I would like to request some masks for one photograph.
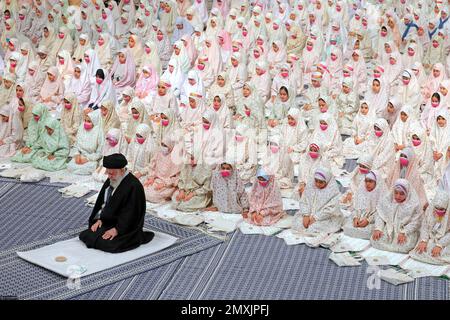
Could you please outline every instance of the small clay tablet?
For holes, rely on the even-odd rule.
[[[67,258],[63,256],[57,256],[56,258],[55,256],[55,261],[58,262],[63,262],[67,261]]]

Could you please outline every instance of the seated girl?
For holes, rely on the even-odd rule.
[[[102,158],[102,154],[104,141],[104,136],[100,111],[97,110],[84,115],[84,121],[78,129],[76,141],[70,153],[72,158],[68,164],[67,169],[69,172],[80,175],[89,175],[93,173],[98,166],[98,162]]]
[[[154,135],[157,147],[161,142],[168,139],[174,141],[176,147],[182,140],[184,133],[181,127],[179,120],[176,115],[173,109],[162,109],[158,119],[160,119],[158,123],[153,122],[154,128]]]
[[[16,93],[16,97],[12,99],[9,105],[11,109],[17,112],[19,119],[24,130],[27,129],[29,121],[32,117],[32,109],[34,105],[34,101],[32,99],[29,95],[29,91],[27,85],[24,83],[17,83],[15,91]]]
[[[95,76],[95,82],[91,83],[91,91],[90,98],[87,104],[90,109],[95,110],[100,109],[102,101],[108,100],[112,101],[116,104],[117,99],[115,90],[112,82],[107,72],[103,69],[97,69]]]
[[[126,48],[120,50],[112,67],[110,73],[111,80],[117,95],[117,99],[120,99],[122,93],[124,89],[128,86],[134,87],[136,82],[136,65],[132,54],[130,50]]]
[[[212,172],[211,186],[213,197],[213,206],[205,209],[209,211],[219,211],[225,213],[241,214],[248,213],[249,209],[249,203],[247,194],[244,187],[244,184],[240,178],[238,170],[234,168],[232,164],[225,162]]]
[[[361,182],[365,179],[365,175],[369,173],[372,169],[373,159],[370,154],[364,154],[358,158],[356,167],[349,175],[350,181],[350,185],[341,200],[343,204],[351,204],[353,200],[353,197],[356,193],[358,189]]]
[[[104,100],[101,104],[100,109],[102,117],[102,119],[103,131],[105,135],[111,128],[120,128],[121,126],[120,120],[118,115],[116,111],[116,107],[113,102],[114,101],[108,100]]]
[[[287,117],[283,121],[283,123],[279,126],[281,135],[284,139],[283,143],[286,147],[290,158],[294,164],[298,164],[302,155],[306,151],[309,134],[308,128],[303,118],[301,118],[301,113],[300,109],[296,108],[291,108],[288,112]]]
[[[346,159],[353,159],[358,158],[366,152],[367,146],[367,140],[369,136],[373,129],[373,126],[375,119],[374,115],[375,113],[371,106],[369,106],[367,102],[363,101],[360,106],[359,111],[353,120],[351,132],[351,137],[343,142],[343,147],[342,151]]]
[[[372,169],[378,170],[385,180],[389,175],[391,170],[391,166],[394,161],[395,153],[393,152],[394,148],[394,141],[389,128],[389,125],[386,120],[382,118],[378,118],[374,123],[373,130],[370,134],[368,139],[367,146],[368,153],[372,155],[373,161]]]
[[[159,77],[157,73],[152,66],[145,66],[142,68],[142,72],[139,77],[136,84],[136,89],[135,93],[137,98],[144,102],[147,105],[151,105],[153,99],[156,94],[158,82],[159,82]]]
[[[428,199],[432,199],[436,190],[436,181],[434,178],[434,168],[435,162],[433,158],[433,148],[432,143],[424,128],[419,124],[421,123],[416,122],[411,126],[410,131],[410,139],[418,164],[418,171],[424,183],[424,188],[426,192]]]
[[[13,156],[18,148],[22,142],[23,132],[24,130],[18,113],[11,109],[8,104],[0,108],[0,158],[7,158]]]
[[[237,100],[236,101],[236,113],[233,118],[236,124],[238,123],[242,123],[252,128],[259,129],[264,129],[267,127],[265,121],[263,108],[263,104],[257,93],[256,89],[247,83],[243,86],[242,93],[242,98]]]
[[[358,96],[356,91],[352,89],[352,86],[349,86],[348,83],[343,83],[342,90],[335,100],[337,114],[338,116],[338,124],[340,133],[344,135],[350,135],[352,132],[352,124],[356,115],[358,110],[359,102]]]
[[[380,199],[386,193],[387,188],[382,178],[378,175],[376,171],[371,171],[365,175],[365,179],[360,183],[354,197],[353,213],[352,215],[343,226],[344,233],[348,236],[356,238],[369,239],[372,233],[376,211],[376,207]]]
[[[215,83],[209,88],[208,96],[209,98],[208,105],[211,104],[216,95],[222,94],[225,98],[225,103],[233,114],[234,114],[236,110],[235,103],[234,91],[227,76],[227,72],[220,72],[215,79]]]
[[[424,209],[428,202],[426,194],[424,187],[424,182],[420,174],[418,166],[419,162],[412,147],[405,147],[400,153],[400,157],[395,163],[391,164],[392,170],[389,176],[386,180],[388,186],[392,186],[394,182],[398,179],[407,179],[411,186],[416,192],[419,198],[421,205]]]
[[[188,103],[186,104],[182,101],[180,101],[180,123],[182,128],[187,132],[193,132],[196,127],[202,125],[202,114],[205,112],[206,108],[204,105],[204,100],[202,96],[197,94],[192,91],[188,99]]]
[[[63,50],[57,53],[57,61],[56,65],[59,75],[59,76],[62,81],[64,86],[67,88],[73,75],[73,73],[74,67],[69,53],[67,50]]]
[[[427,263],[441,265],[448,264],[450,261],[450,254],[449,250],[450,240],[449,215],[450,203],[449,194],[443,190],[439,190],[436,194],[431,205],[427,209],[420,230],[420,239],[414,250],[409,253],[412,258]]]
[[[400,153],[408,144],[408,138],[410,127],[413,122],[414,111],[412,107],[408,105],[404,105],[401,109],[398,117],[392,128],[391,132],[394,142],[395,152]]]
[[[444,175],[445,171],[450,159],[448,156],[448,149],[450,145],[450,116],[448,110],[443,109],[439,112],[435,119],[430,135],[430,139],[432,144],[432,148],[434,164],[434,179],[438,180]]]
[[[148,166],[154,152],[154,141],[151,135],[151,128],[147,124],[143,123],[137,126],[135,135],[133,139],[128,147],[126,156],[128,160],[128,169],[132,172],[135,177],[141,180],[141,182],[145,181],[148,170]]]
[[[332,99],[332,98],[324,94],[321,94],[318,99],[317,101],[318,111],[322,114],[328,114],[333,118],[338,121],[338,112],[337,112],[335,103]]]
[[[287,152],[287,147],[281,143],[282,139],[280,135],[273,135],[268,138],[268,146],[266,150],[263,161],[263,166],[269,170],[274,173],[276,181],[281,189],[289,189],[293,187],[294,169],[294,165],[292,161]]]
[[[446,108],[446,104],[444,99],[442,99],[440,92],[435,92],[432,96],[428,101],[420,115],[420,121],[422,125],[426,130],[429,135],[433,127],[435,119],[439,111]]]
[[[105,142],[103,147],[103,151],[102,153],[103,157],[116,153],[120,153],[124,154],[123,149],[126,143],[124,142],[122,133],[120,129],[116,128],[112,128],[106,133]],[[94,180],[103,183],[108,177],[106,174],[106,168],[104,168],[101,160],[98,168],[94,171],[92,175]]]
[[[200,155],[200,159],[197,160],[210,167],[211,169],[220,164],[223,157],[224,141],[224,130],[219,126],[216,112],[212,110],[208,110],[203,113],[202,122],[202,126],[198,125],[191,136],[185,134],[185,141],[187,145],[192,144],[196,154]],[[191,140],[186,140],[186,137],[191,137]]]
[[[313,180],[308,182],[304,192],[300,200],[300,208],[294,218],[294,222],[292,226],[293,230],[304,235],[313,236],[320,234],[329,234],[337,232],[341,229],[344,219],[339,206],[339,200],[340,194],[337,183],[329,170],[325,168],[320,168],[315,170]]]
[[[39,101],[45,104],[49,109],[55,116],[59,117],[60,114],[60,110],[57,110],[57,106],[60,104],[62,99],[64,95],[64,84],[59,74],[57,67],[50,67],[47,72],[47,77],[41,89]]]
[[[341,168],[343,167],[344,163],[344,158],[342,154],[342,139],[340,134],[339,129],[335,120],[330,114],[326,113],[322,113],[318,116],[318,120],[312,135],[311,139],[314,141],[320,141],[322,145],[322,151],[321,149],[322,156],[328,160],[334,176],[338,176],[342,172]]]
[[[148,121],[148,115],[142,102],[138,100],[133,100],[129,107],[129,115],[128,120],[126,126],[126,131],[124,131],[124,137],[127,143],[130,144],[134,138],[136,133],[136,129],[139,125]]]
[[[265,116],[268,120],[268,128],[272,130],[272,129],[276,128],[287,115],[288,111],[294,106],[294,101],[295,95],[292,95],[286,86],[282,86],[279,90],[276,98],[273,103],[269,102],[266,106],[265,111]]]
[[[154,96],[152,100],[151,104],[149,104],[144,101],[146,108],[147,112],[149,116],[152,121],[153,125],[159,121],[158,114],[164,110],[169,109],[173,111],[178,118],[179,113],[179,109],[177,105],[177,100],[171,88],[170,84],[160,80],[157,84],[157,92]]]
[[[49,117],[45,123],[44,122],[45,129],[39,138],[38,143],[41,146],[34,156],[31,162],[33,167],[39,169],[49,171],[58,171],[66,168],[69,152],[70,151],[68,139],[59,121],[55,118]]]
[[[129,109],[132,102],[135,97],[135,91],[132,87],[128,87],[123,90],[122,95],[122,100],[119,106],[118,107],[117,111],[121,124],[122,132],[126,132],[126,129],[127,123],[129,119]]]
[[[90,83],[91,79],[87,76],[85,67],[81,64],[74,66],[73,71],[73,76],[70,81],[65,87],[65,92],[71,92],[75,95],[80,106],[83,108],[87,105],[90,99],[92,88]]]
[[[75,143],[76,139],[76,135],[82,121],[82,110],[78,102],[76,95],[70,92],[65,95],[63,102],[63,108],[61,114],[61,124],[69,140],[69,145],[71,146]]]
[[[147,201],[154,203],[164,203],[170,201],[174,193],[177,189],[181,169],[181,165],[174,162],[177,156],[178,149],[175,145],[173,140],[168,137],[162,140],[160,149],[156,152],[155,156],[151,159],[147,176],[147,180],[144,184],[144,189]]]
[[[256,175],[257,179],[254,183],[249,195],[249,208],[248,212],[243,212],[243,217],[247,223],[262,226],[269,226],[274,224],[280,220],[284,215],[281,193],[274,176],[267,173],[265,169],[259,168]]]
[[[422,217],[422,210],[419,199],[416,192],[407,180],[403,179],[397,179],[394,184],[391,193],[381,198],[377,206],[376,211],[374,230],[371,237],[371,244],[374,248],[382,250],[400,253],[407,253],[413,249],[417,243]]]
[[[222,128],[227,129],[231,129],[232,127],[232,114],[229,108],[226,104],[226,101],[224,95],[220,94],[216,94],[211,105],[211,109],[212,109],[216,112],[218,120],[218,125]]]
[[[256,88],[263,103],[267,103],[271,96],[271,92],[272,80],[269,71],[269,65],[267,61],[258,61],[253,69],[254,69],[254,73],[248,83],[255,88]],[[250,67],[251,62],[249,64],[249,69]],[[259,48],[254,50],[260,50]],[[249,71],[250,73],[250,68]]]
[[[15,162],[26,163],[30,163],[33,157],[37,151],[40,147],[38,142],[42,133],[43,135],[44,126],[49,116],[49,114],[46,106],[42,104],[36,104],[33,108],[32,112],[34,117],[29,121],[27,132],[27,136],[25,140],[25,146],[10,159]]]
[[[16,77],[14,74],[9,73],[5,73],[2,77],[2,81],[0,81],[0,100],[2,105],[7,105],[13,100],[14,96]]]
[[[184,164],[181,170],[180,177],[178,184],[178,190],[172,195],[173,208],[180,211],[191,212],[202,210],[211,205],[212,196],[210,186],[212,170],[204,163],[197,164],[199,156],[189,155],[189,164]]]
[[[294,198],[299,199],[302,195],[305,189],[307,182],[317,169],[321,167],[329,167],[329,162],[323,157],[322,152],[321,146],[319,142],[309,144],[306,152],[301,156],[299,164],[298,183],[294,190]]]
[[[225,158],[232,162],[241,180],[243,180],[244,184],[250,183],[255,177],[257,166],[257,148],[255,138],[252,134],[256,132],[244,124],[240,123],[236,127],[233,138],[228,141],[225,151]]]

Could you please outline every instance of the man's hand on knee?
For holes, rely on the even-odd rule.
[[[107,230],[102,237],[105,240],[113,240],[118,234],[118,232],[116,228],[112,228],[108,230]]]
[[[99,229],[97,228],[101,228],[102,224],[102,221],[100,220],[99,219],[96,223],[91,226],[91,231],[93,232],[95,232]]]

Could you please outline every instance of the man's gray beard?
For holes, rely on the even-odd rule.
[[[110,179],[110,186],[112,186],[114,188],[118,187],[118,186],[128,172],[128,170],[125,170],[123,174],[124,175],[119,175],[113,180],[114,179]]]

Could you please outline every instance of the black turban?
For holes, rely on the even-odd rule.
[[[111,155],[103,157],[103,166],[108,169],[120,169],[124,168],[127,164],[128,163],[126,158],[123,154],[117,153]]]

